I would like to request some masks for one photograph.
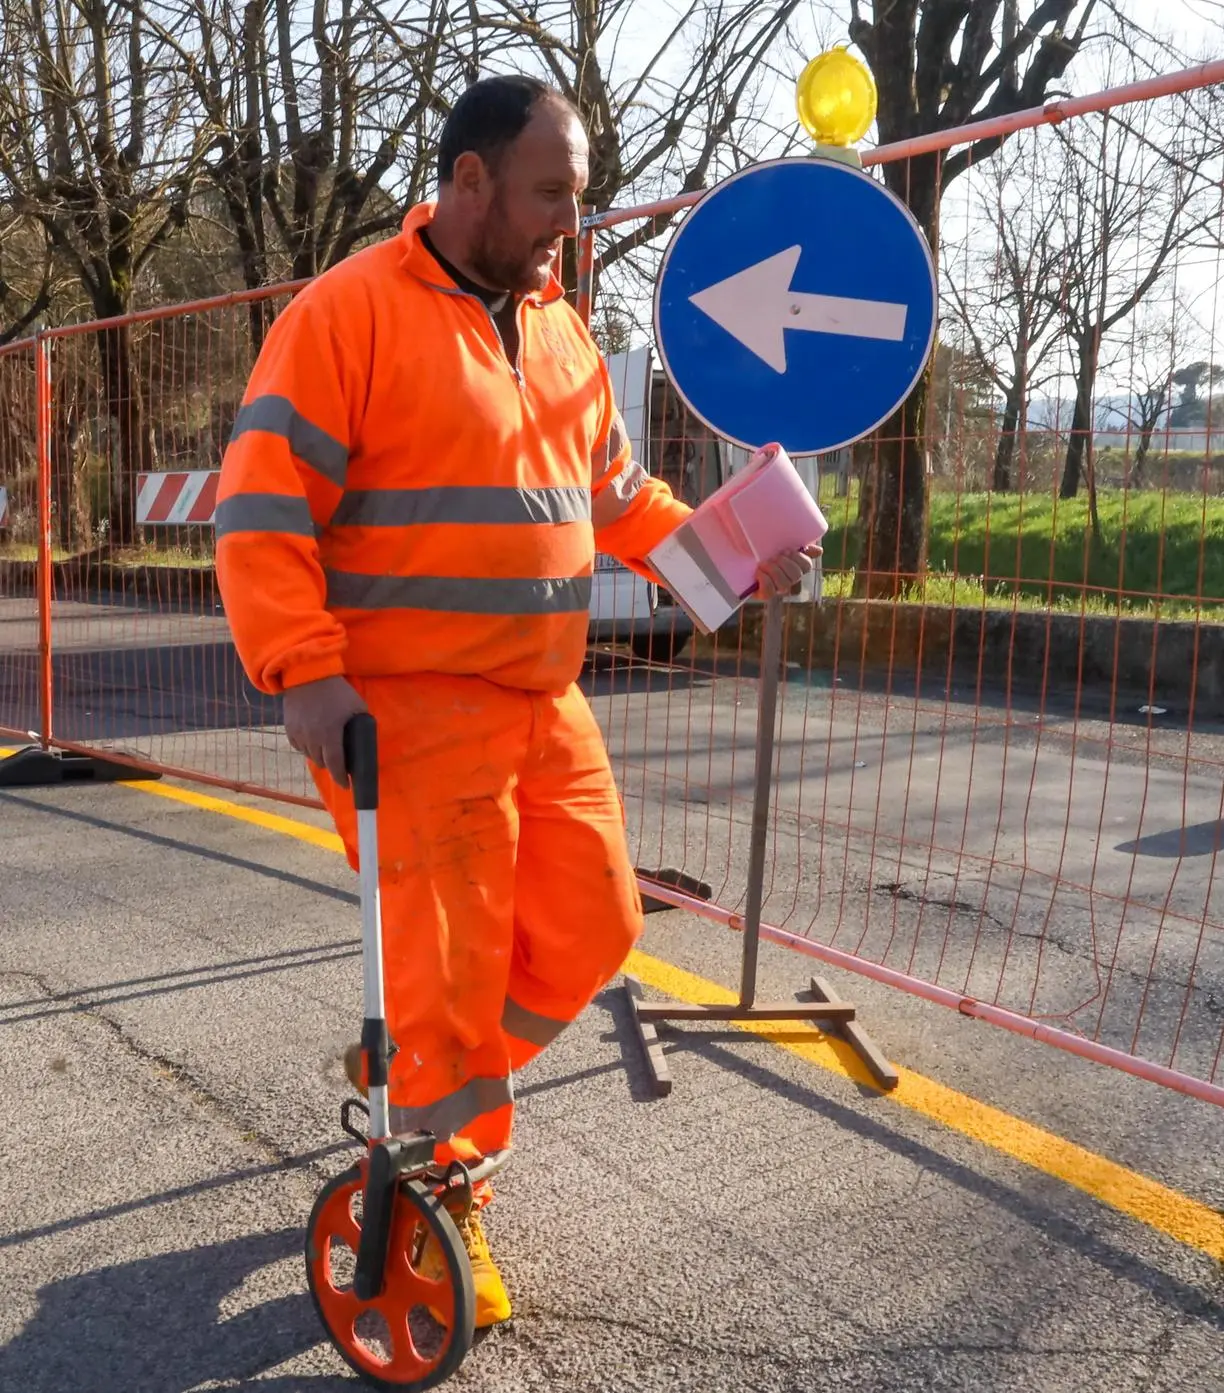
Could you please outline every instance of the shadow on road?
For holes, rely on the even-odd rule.
[[[107,819],[59,806],[50,801],[31,798],[4,791],[0,793],[0,810],[7,804],[28,808],[48,817],[57,817],[98,830],[112,832],[165,849],[216,862],[230,868],[249,872],[356,907],[360,903],[357,894],[310,878],[295,875],[264,863],[250,860],[191,842],[179,840],[122,822]]]
[[[1117,845],[1114,850],[1122,854],[1171,859],[1216,855],[1224,846],[1224,822],[1217,820],[1204,822],[1149,835]]]
[[[174,1189],[125,1201],[37,1226],[0,1235],[0,1250],[14,1247],[138,1212],[167,1205],[268,1176],[308,1168],[315,1164],[345,1155],[351,1160],[353,1153],[353,1142],[346,1141],[333,1143],[279,1160],[256,1164],[237,1171],[230,1171]],[[6,1391],[10,1385],[0,1384]],[[343,1168],[337,1161],[336,1169]]]
[[[306,1290],[302,1251],[305,1217],[303,1227],[241,1237],[127,1262],[47,1282],[39,1291],[37,1311],[18,1336],[0,1351],[0,1388],[30,1393],[62,1393],[82,1387],[94,1393],[182,1393],[214,1380],[227,1390],[317,1345],[326,1337]],[[295,1375],[291,1378],[262,1379],[250,1385],[261,1393],[352,1393],[355,1379],[326,1375]],[[273,1263],[295,1262],[294,1295],[259,1299],[259,1273]],[[252,1288],[236,1315],[223,1315],[222,1307],[249,1280]]]

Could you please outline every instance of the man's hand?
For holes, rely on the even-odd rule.
[[[755,598],[768,600],[780,595],[797,592],[805,576],[814,570],[817,558],[822,555],[822,547],[816,543],[800,550],[783,552],[760,566],[757,573],[758,586]]]
[[[284,726],[290,745],[317,766],[326,768],[336,782],[344,787],[348,782],[343,749],[343,731],[349,719],[356,714],[366,712],[368,708],[354,688],[340,675],[289,688],[285,691],[283,701]]]

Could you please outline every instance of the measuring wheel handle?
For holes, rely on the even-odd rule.
[[[475,1297],[471,1267],[455,1223],[430,1182],[436,1138],[428,1133],[393,1138],[389,1126],[388,1071],[392,1050],[385,1019],[377,837],[378,771],[376,722],[365,712],[347,722],[343,736],[345,760],[357,814],[358,862],[362,924],[363,1020],[361,1043],[367,1075],[368,1106],[351,1099],[342,1107],[342,1128],[367,1148],[362,1160],[327,1183],[316,1200],[309,1219],[306,1246],[307,1283],[321,1321],[340,1357],[375,1387],[413,1391],[433,1388],[456,1372],[474,1339]],[[350,1120],[355,1107],[368,1113],[369,1131],[364,1138]]]

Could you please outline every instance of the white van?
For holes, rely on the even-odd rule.
[[[680,656],[695,630],[685,611],[669,604],[661,604],[658,586],[637,575],[611,556],[597,553],[590,611],[589,642],[627,643],[638,658],[667,662]],[[634,458],[650,469],[650,404],[655,373],[651,348],[643,347],[605,357],[618,404],[634,447]]]
[[[694,507],[748,463],[750,452],[716,437],[686,410],[662,370],[655,368],[650,347],[644,347],[606,357],[617,398],[633,443],[635,457],[653,474],[666,480],[677,497]],[[672,604],[667,593],[635,574],[607,555],[597,555],[589,640],[628,643],[637,656],[665,662],[681,655],[695,629],[685,612]],[[848,488],[850,459],[848,450],[829,455],[797,458],[793,462],[813,497],[818,496],[821,465],[837,473]],[[822,569],[818,566],[804,581],[798,594],[786,598],[793,603],[810,603],[821,598]]]

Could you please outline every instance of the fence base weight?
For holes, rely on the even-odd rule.
[[[864,1028],[859,1024],[853,1014],[840,1021],[831,1021],[828,1033],[835,1035],[851,1047],[861,1059],[880,1088],[887,1091],[895,1088],[899,1082],[899,1075]],[[819,1002],[832,1003],[838,999],[833,989],[826,979],[813,975],[810,986],[811,993]]]
[[[811,985],[812,1002],[765,1003],[711,1004],[646,1003],[641,984],[635,977],[625,975],[624,986],[635,1029],[656,1095],[662,1097],[671,1093],[672,1080],[654,1022],[668,1020],[699,1020],[717,1022],[801,1020],[820,1024],[851,1047],[859,1056],[880,1087],[887,1090],[897,1086],[899,1077],[872,1039],[857,1021],[855,1005],[840,999],[824,979],[813,977]]]
[[[160,779],[161,774],[110,761],[98,756],[89,756],[29,746],[0,761],[0,788],[43,786],[71,782],[149,781]]]

